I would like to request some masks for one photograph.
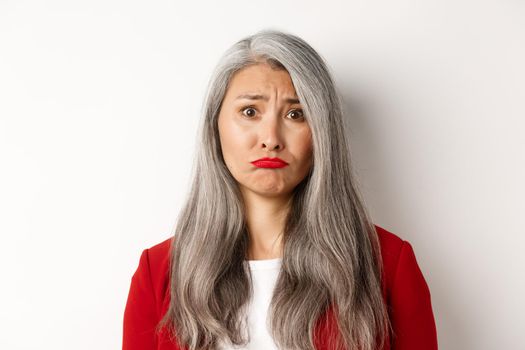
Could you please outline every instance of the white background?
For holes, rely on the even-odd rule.
[[[143,249],[169,238],[188,183],[201,105],[208,78],[221,53],[236,41],[263,28],[281,29],[303,37],[326,59],[343,94],[350,118],[352,154],[361,187],[375,222],[410,242],[430,287],[441,349],[525,349],[525,260],[524,256],[525,138],[525,4],[519,0],[469,1],[262,1],[200,2],[99,0],[81,1],[0,0],[0,349],[117,349],[121,347],[122,317],[131,278]]]

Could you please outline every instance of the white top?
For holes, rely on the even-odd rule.
[[[274,342],[269,330],[267,323],[267,312],[280,269],[283,258],[274,258],[276,259],[256,260],[247,260],[252,275],[253,285],[253,296],[248,306],[248,323],[249,341],[246,346],[234,346],[229,342],[227,343],[223,342],[219,343],[219,350],[277,350],[277,346]]]

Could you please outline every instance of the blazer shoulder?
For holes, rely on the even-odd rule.
[[[171,251],[174,237],[170,237],[146,249],[149,265],[149,269],[151,278],[151,282],[157,302],[158,311],[161,315],[166,308],[167,299],[169,299],[169,279],[171,259]]]
[[[392,321],[394,338],[392,349],[438,349],[437,342],[437,332],[433,314],[430,290],[416,258],[414,250],[410,242],[376,225],[376,229],[381,245],[385,280],[384,293],[388,306],[388,311]]]
[[[148,253],[149,262],[152,279],[164,277],[168,270],[170,262],[171,251],[172,247],[173,237],[170,237],[146,249]]]
[[[154,245],[147,248],[150,260],[150,264],[162,263],[168,260],[171,252],[173,237],[164,240]]]
[[[383,276],[386,284],[385,286],[389,291],[392,286],[399,260],[403,248],[408,242],[396,234],[378,225],[374,225],[377,233],[380,244],[381,255],[383,266]]]
[[[390,254],[397,252],[401,249],[405,240],[399,236],[392,232],[387,230],[379,225],[374,225],[376,231],[379,238],[379,243],[381,244],[381,248],[385,253]]]
[[[394,232],[389,231],[382,227],[374,224],[379,240],[381,248],[382,253],[387,256],[383,258],[388,258],[393,256],[397,258],[397,257],[406,241],[398,235],[393,233]]]

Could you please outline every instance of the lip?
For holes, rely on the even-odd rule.
[[[288,165],[288,163],[281,159],[277,157],[272,158],[266,157],[264,157],[251,162],[251,163],[257,167],[262,168],[280,168],[284,167]]]

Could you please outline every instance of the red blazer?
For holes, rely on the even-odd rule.
[[[376,225],[380,241],[384,268],[383,297],[387,305],[394,333],[383,350],[434,350],[438,349],[436,328],[432,308],[430,291],[419,267],[412,247],[408,241],[403,240],[396,235]],[[137,268],[132,278],[123,319],[123,350],[182,350],[175,344],[170,342],[166,333],[154,334],[154,327],[167,310],[170,302],[168,269],[171,242],[170,238],[143,251]],[[326,339],[335,335],[334,316],[330,308],[320,320],[315,341],[317,350],[327,350]]]

